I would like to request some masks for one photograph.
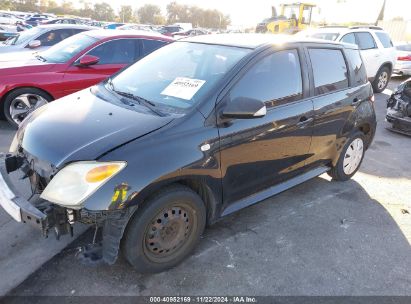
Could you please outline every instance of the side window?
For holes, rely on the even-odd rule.
[[[356,42],[355,35],[353,33],[349,33],[345,35],[344,35],[341,40],[341,42],[349,43],[353,44],[357,44]]]
[[[311,15],[312,9],[311,7],[304,7],[301,21],[302,24],[310,24],[311,19]]]
[[[341,50],[333,49],[309,49],[309,54],[312,66],[314,79],[315,94],[319,95],[327,93],[346,88],[348,87],[347,67]]]
[[[142,43],[142,56],[146,56],[146,55],[163,46],[167,43],[166,42],[157,40],[142,39],[141,41]]]
[[[100,59],[98,64],[127,64],[131,63],[135,61],[136,44],[134,39],[119,39],[106,42],[98,46],[89,52],[88,55],[96,56]]]
[[[279,51],[265,57],[255,64],[240,80],[232,89],[230,93],[230,98],[234,103],[236,98],[241,97],[246,97],[260,100],[266,103],[268,107],[273,106],[287,102],[294,101],[302,98],[302,82],[300,62],[297,50],[286,50]]]
[[[346,49],[345,52],[347,56],[349,63],[350,67],[354,73],[353,86],[364,84],[367,82],[367,76],[364,64],[361,58],[361,56],[359,50],[353,49]]]
[[[366,32],[358,32],[354,35],[356,35],[358,43],[359,48],[362,50],[372,49],[377,47],[375,43],[374,39],[370,33]]]
[[[388,34],[384,32],[375,32],[375,33],[382,44],[384,48],[389,48],[393,47],[393,44]]]
[[[58,30],[52,30],[48,32],[43,34],[39,37],[36,39],[41,41],[41,45],[44,46],[52,46],[57,43],[71,36],[73,34],[72,33],[71,29],[60,29]]]

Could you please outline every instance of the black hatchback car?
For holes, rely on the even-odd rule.
[[[101,245],[88,246],[81,256],[87,261],[101,260],[114,264],[121,248],[126,259],[140,272],[157,272],[176,265],[193,250],[207,224],[326,172],[336,180],[348,180],[358,170],[366,150],[372,142],[376,126],[372,88],[367,79],[363,62],[356,46],[313,40],[301,40],[265,35],[202,35],[178,41],[158,50],[101,84],[63,98],[36,110],[21,124],[8,154],[1,158],[0,203],[15,220],[34,225],[46,234],[53,230],[59,235],[71,232],[74,222],[86,223],[101,229]],[[21,197],[10,182],[9,173],[20,169],[30,181],[34,196],[30,202]]]

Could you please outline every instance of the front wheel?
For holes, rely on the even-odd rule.
[[[17,89],[8,94],[5,99],[4,106],[4,114],[6,118],[13,126],[18,127],[23,120],[32,112],[38,108],[46,104],[53,99],[45,92],[35,88],[20,88],[22,89]]]
[[[391,73],[389,68],[384,66],[384,67],[381,68],[375,78],[372,85],[373,87],[373,91],[376,93],[380,93],[384,91],[387,86],[390,79]]]
[[[365,150],[364,137],[363,133],[356,133],[346,144],[341,152],[339,159],[337,163],[328,173],[332,178],[334,180],[341,181],[345,181],[349,179],[356,173],[360,166],[362,162],[364,155]]]
[[[206,210],[203,201],[194,191],[184,186],[176,185],[167,188],[160,192],[144,203],[142,207],[131,220],[128,226],[122,243],[123,253],[128,262],[138,271],[142,273],[150,273],[164,271],[178,264],[193,250],[205,228],[206,218]]]

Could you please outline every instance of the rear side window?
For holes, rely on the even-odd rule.
[[[346,43],[357,44],[356,42],[355,35],[353,33],[349,33],[349,34],[344,35],[342,39],[341,40],[341,41]]]
[[[385,48],[389,48],[393,47],[393,44],[388,34],[384,32],[375,32],[375,33],[380,41],[384,47]]]
[[[297,50],[283,50],[267,56],[258,62],[249,70],[246,73],[230,92],[230,97],[233,101],[238,97],[246,97],[261,100],[269,107],[297,100],[302,98],[302,81],[299,56]]]
[[[321,49],[309,49],[309,53],[311,61],[314,79],[315,95],[320,95],[343,89],[348,87],[347,67],[341,50],[333,49]]]
[[[165,45],[166,43],[166,42],[158,40],[148,40],[143,39],[142,41],[141,39],[142,45],[142,56],[144,56]]]
[[[354,75],[352,85],[354,86],[364,84],[367,82],[367,77],[365,67],[360,54],[359,50],[351,49],[346,49],[345,52],[347,56],[349,63]]]
[[[372,49],[377,47],[375,43],[374,39],[370,33],[366,32],[359,32],[355,34],[357,37],[358,45],[361,50],[363,50]]]

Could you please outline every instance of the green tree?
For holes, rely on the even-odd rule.
[[[93,13],[91,17],[96,20],[103,21],[113,21],[115,18],[115,14],[113,9],[108,3],[104,2],[100,3],[98,3],[94,4],[94,9]]]
[[[165,20],[161,18],[161,10],[159,6],[150,4],[145,4],[144,6],[140,7],[137,11],[137,13],[138,19],[140,23],[155,24],[159,24],[159,22],[163,22]]]
[[[14,3],[12,1],[8,0],[0,0],[0,9],[3,10],[13,10],[14,8]]]
[[[122,23],[129,22],[133,22],[134,20],[133,11],[131,6],[129,5],[122,5],[119,12],[119,18],[120,22],[124,22]]]

